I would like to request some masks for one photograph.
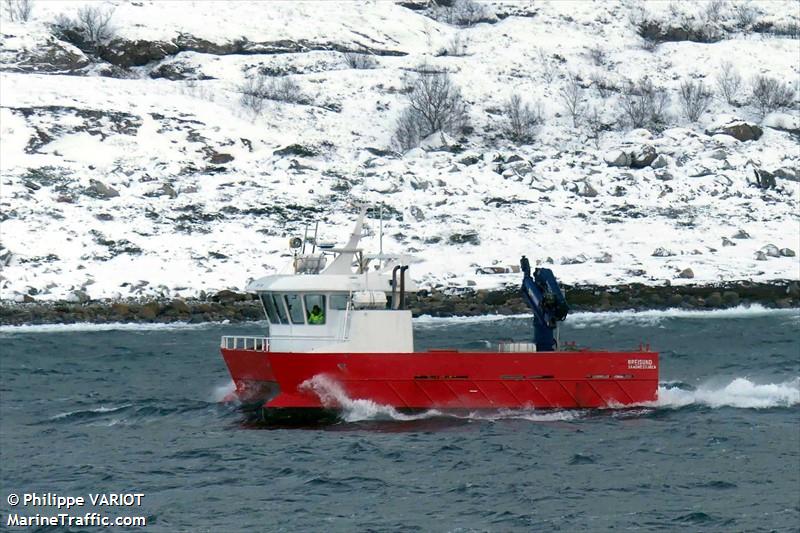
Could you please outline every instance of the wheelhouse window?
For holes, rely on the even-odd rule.
[[[343,310],[347,309],[348,295],[344,294],[332,294],[330,297],[330,308],[334,310]]]
[[[284,324],[288,324],[289,322],[285,307],[283,305],[282,300],[279,295],[274,293],[270,293],[271,299],[276,310],[279,320],[277,323]]]
[[[313,325],[321,325],[325,324],[325,296],[317,294],[309,294],[304,296],[306,313],[307,313],[308,324]]]
[[[286,294],[284,296],[292,324],[305,324],[305,318],[300,295],[296,294]]]
[[[269,322],[275,324],[281,324],[281,321],[278,315],[278,313],[273,297],[272,293],[261,293],[260,297],[268,318]]]

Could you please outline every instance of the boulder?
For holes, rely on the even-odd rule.
[[[758,251],[756,252],[755,253],[755,260],[760,261],[765,261],[768,259],[767,258],[766,254],[762,251]]]
[[[176,313],[185,314],[189,314],[191,311],[191,309],[187,303],[181,299],[177,298],[172,300],[168,306],[169,310],[175,311]]]
[[[736,306],[739,304],[740,300],[739,294],[735,291],[729,290],[723,292],[722,296],[723,300],[727,305],[732,306]]]
[[[644,168],[651,165],[652,162],[656,159],[658,155],[654,147],[650,145],[640,145],[630,153],[631,159],[630,167],[635,168]]]
[[[419,146],[422,149],[426,151],[446,151],[458,144],[446,132],[438,131],[431,134],[420,141]]]
[[[767,244],[759,250],[764,253],[769,257],[780,257],[781,255],[780,251],[778,247],[772,244]]]
[[[690,279],[694,278],[694,274],[692,269],[691,268],[687,268],[683,270],[678,274],[679,279],[680,278],[686,279]]]
[[[211,297],[212,302],[228,303],[248,300],[248,295],[240,293],[225,289],[227,290],[221,290]]]
[[[736,234],[735,234],[731,237],[734,239],[750,239],[751,237],[747,232],[742,229],[739,229]]]
[[[478,232],[467,232],[465,233],[457,233],[450,235],[449,240],[450,244],[463,244],[480,245],[480,240]]]
[[[90,185],[85,191],[87,195],[103,199],[108,199],[119,196],[119,192],[114,188],[94,179],[90,179]]]
[[[595,263],[611,263],[612,261],[612,256],[609,252],[604,252],[603,254],[595,259]]]
[[[740,141],[758,140],[763,134],[763,130],[757,125],[748,123],[742,120],[734,120],[714,126],[706,130],[706,134],[711,136],[721,134],[728,135]]]
[[[659,154],[650,164],[651,168],[658,169],[664,168],[668,166],[669,162],[669,158],[663,154]]]
[[[800,181],[800,172],[797,168],[785,167],[783,168],[779,168],[775,170],[772,173],[775,177],[795,182]]]
[[[598,192],[592,185],[587,182],[584,182],[582,187],[579,190],[578,194],[583,197],[593,198],[598,196]]]
[[[234,160],[234,158],[231,154],[225,153],[220,153],[214,152],[210,158],[210,162],[217,165],[224,164],[228,163]]]
[[[787,257],[795,257],[796,254],[794,250],[787,248],[783,248],[779,250],[780,256]]]
[[[676,254],[670,250],[667,249],[662,247],[657,247],[650,256],[657,257],[668,257],[675,256]]]
[[[631,156],[627,153],[621,150],[612,150],[614,151],[607,152],[604,156],[604,160],[609,166],[618,167],[629,167],[631,163]]]
[[[725,247],[732,246],[736,246],[736,243],[735,243],[726,237],[723,237],[722,240],[722,246]]]
[[[84,303],[89,302],[90,298],[86,292],[82,290],[75,290],[66,296],[65,301],[72,303]]]
[[[162,41],[134,40],[130,40],[118,38],[111,41],[100,49],[100,57],[113,65],[124,68],[128,68],[136,66],[142,66],[154,61],[158,61],[170,55],[176,54],[180,51],[178,46],[174,43]]]

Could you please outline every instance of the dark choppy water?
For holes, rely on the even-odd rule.
[[[215,325],[106,330],[95,327],[2,329],[0,448],[2,463],[2,521],[6,527],[9,493],[48,492],[77,497],[97,492],[138,492],[146,495],[140,508],[103,510],[107,515],[145,515],[150,525],[143,531],[503,531],[578,530],[797,531],[800,520],[800,312],[737,310],[702,314],[667,312],[608,315],[579,314],[569,318],[561,337],[594,347],[634,348],[644,339],[661,352],[662,385],[658,405],[622,411],[515,412],[461,419],[428,415],[401,421],[392,411],[366,402],[350,401],[342,423],[317,428],[260,430],[244,427],[236,410],[216,403],[230,383],[216,347],[220,334],[258,334],[258,327]],[[488,340],[526,339],[529,327],[523,318],[418,320],[415,325],[418,347],[482,348]],[[28,514],[45,513],[44,508],[28,508]],[[55,527],[40,531],[84,530]]]

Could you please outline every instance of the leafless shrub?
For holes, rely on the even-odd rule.
[[[746,33],[751,31],[759,13],[757,9],[751,4],[748,2],[738,2],[734,4],[733,11],[736,26],[742,31]]]
[[[377,67],[377,62],[372,55],[354,52],[344,52],[344,58],[348,66],[353,69],[373,69]]]
[[[585,123],[589,133],[588,136],[594,142],[595,148],[599,148],[602,133],[611,129],[612,125],[603,120],[602,114],[596,106],[592,106],[586,113],[585,118]]]
[[[716,24],[720,22],[728,8],[728,4],[727,0],[712,0],[705,4],[703,12],[703,17],[707,24]]]
[[[570,75],[567,79],[565,84],[559,89],[559,96],[568,114],[572,119],[573,127],[578,128],[584,115],[586,109],[584,95],[578,79],[574,75]]]
[[[454,0],[451,5],[438,7],[433,11],[432,16],[438,21],[459,26],[472,26],[481,22],[492,20],[493,16],[485,6],[473,0]]]
[[[695,122],[707,110],[713,96],[711,92],[702,81],[685,80],[681,82],[679,92],[681,109],[690,122]]]
[[[771,77],[760,75],[754,78],[751,83],[751,101],[758,109],[762,117],[769,113],[778,109],[791,106],[794,100],[795,92],[791,86]]]
[[[267,100],[271,100],[291,103],[306,104],[310,103],[309,99],[303,94],[298,84],[288,76],[274,78],[261,73],[246,77],[242,84],[238,87],[238,91],[241,95],[240,100],[241,105],[258,115],[262,111]]]
[[[717,75],[716,82],[719,93],[729,105],[737,105],[737,98],[742,87],[742,78],[731,62],[724,62],[721,67],[720,73]]]
[[[620,106],[621,110],[631,127],[636,128],[644,127],[657,130],[662,128],[666,124],[667,118],[667,109],[669,102],[669,97],[665,89],[655,86],[649,78],[645,77],[635,82],[630,81],[621,89]]]
[[[454,135],[460,134],[462,129],[468,124],[468,114],[466,104],[463,99],[459,88],[455,85],[447,72],[425,72],[429,69],[422,69],[418,75],[409,94],[409,107],[402,112],[397,124],[395,134],[395,141],[403,150],[407,150],[417,145],[420,140],[437,131],[441,131]]]
[[[98,48],[113,38],[116,31],[110,21],[114,12],[114,8],[104,9],[92,4],[79,8],[75,19],[62,14],[58,15],[53,24],[54,33],[60,38],[64,39],[87,52],[97,52]]]
[[[611,94],[619,91],[619,88],[600,71],[590,72],[589,79],[593,87],[601,98],[608,98]]]
[[[588,53],[589,57],[596,66],[600,66],[604,65],[607,59],[607,55],[605,50],[600,45],[596,45],[589,48]]]
[[[448,43],[447,47],[441,49],[436,56],[449,56],[458,57],[465,56],[468,42],[466,39],[462,38],[460,34],[456,33]]]
[[[521,144],[528,143],[534,140],[539,126],[544,123],[544,118],[541,103],[538,103],[534,106],[524,103],[519,95],[513,94],[504,107],[504,119],[503,130],[505,135],[514,142]]]
[[[4,5],[6,11],[11,21],[26,22],[30,19],[33,7],[33,0],[5,0]]]
[[[536,49],[537,59],[542,71],[542,78],[549,84],[553,82],[558,72],[558,63],[542,48],[540,47]]]

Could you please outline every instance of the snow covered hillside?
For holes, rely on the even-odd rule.
[[[800,278],[800,140],[798,1],[662,3],[588,1],[452,2],[269,2],[146,1],[68,2],[33,0],[29,18],[3,11],[0,32],[0,298],[15,301],[195,295],[225,288],[241,290],[249,279],[279,271],[289,260],[288,238],[302,233],[305,223],[321,219],[321,241],[345,241],[359,201],[385,206],[385,249],[417,256],[411,272],[422,287],[493,287],[519,278],[509,270],[523,254],[552,267],[566,283],[686,283]],[[401,152],[392,138],[419,70],[445,71],[462,96],[469,121],[455,134],[434,134],[416,148]],[[623,108],[627,84],[646,78],[668,95],[659,127],[633,127]],[[509,99],[515,95],[542,115],[529,140],[512,143],[507,132]],[[688,81],[701,81],[714,95],[693,122],[686,116],[679,89]],[[795,91],[788,101],[759,104],[751,98],[751,82],[761,75]],[[68,22],[88,12],[109,16],[109,31],[93,42]],[[284,92],[244,106],[243,87],[260,75]],[[377,220],[364,244],[378,250]],[[721,77],[732,94],[721,94]]]

